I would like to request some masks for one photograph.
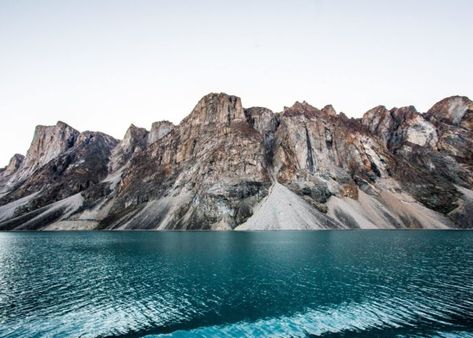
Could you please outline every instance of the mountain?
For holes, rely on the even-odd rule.
[[[62,122],[52,126],[38,126],[26,156],[15,154],[5,168],[0,170],[0,230],[152,229],[169,230],[250,230],[374,228],[473,228],[473,102],[466,97],[454,96],[440,101],[425,113],[418,112],[413,106],[388,109],[381,105],[368,111],[359,119],[348,118],[329,105],[319,109],[305,102],[298,102],[278,113],[262,107],[243,108],[240,97],[213,93],[202,98],[190,114],[178,126],[166,121],[155,122],[149,130],[131,125],[121,141],[99,132],[80,132]]]

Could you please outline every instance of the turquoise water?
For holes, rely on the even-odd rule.
[[[189,233],[117,232],[0,233],[0,336],[15,337],[109,337],[169,336],[174,337],[268,336],[285,337],[410,337],[414,336],[473,337],[473,232],[461,231],[322,231],[318,232],[193,232]]]

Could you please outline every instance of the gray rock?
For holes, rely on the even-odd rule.
[[[38,126],[26,158],[15,154],[8,166],[0,171],[0,229],[62,229],[69,224],[76,230],[83,224],[98,229],[168,229],[185,230],[286,229],[429,227],[471,227],[473,192],[473,138],[471,124],[473,114],[471,101],[464,97],[447,98],[436,104],[425,114],[420,113],[412,106],[389,109],[379,105],[365,113],[362,119],[351,119],[328,105],[321,110],[303,101],[276,113],[264,107],[243,108],[240,98],[222,93],[211,93],[201,99],[190,114],[178,126],[166,121],[154,122],[150,131],[131,125],[121,142],[101,133],[91,132],[81,133],[61,122],[54,126]]]

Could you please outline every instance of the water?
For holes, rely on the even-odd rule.
[[[473,337],[473,232],[461,231],[324,231],[320,232],[250,232],[198,233],[116,232],[0,233],[0,336],[23,337],[167,336],[174,337],[268,336],[379,337],[406,336]]]

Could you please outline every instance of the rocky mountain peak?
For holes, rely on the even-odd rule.
[[[321,112],[319,109],[311,105],[305,101],[301,102],[297,101],[290,107],[284,107],[283,114],[287,116],[305,115],[306,117],[311,118],[309,117],[314,117],[320,114]]]
[[[167,121],[154,122],[150,131],[131,125],[120,142],[102,133],[84,132],[80,134],[62,121],[50,127],[38,126],[26,159],[16,155],[8,167],[14,175],[5,175],[6,169],[0,170],[0,229],[239,229],[277,229],[457,227],[473,227],[473,133],[465,123],[471,114],[470,101],[462,97],[448,98],[428,114],[421,114],[412,106],[388,109],[380,105],[365,113],[362,119],[350,119],[329,105],[319,110],[303,100],[277,114],[264,107],[243,108],[238,97],[221,93],[204,96],[188,117],[177,126]],[[466,106],[458,126],[453,123],[459,109]],[[436,120],[438,115],[453,116],[450,123]],[[33,169],[24,166],[29,158],[34,165]]]
[[[165,121],[160,121],[152,123],[151,129],[148,136],[148,144],[151,144],[159,140],[165,136],[175,128],[174,124],[172,122],[164,120]]]
[[[70,127],[68,124],[62,121],[58,120],[56,123],[56,127],[63,129]]]
[[[241,103],[241,99],[239,97],[222,93],[210,93],[202,98],[195,107],[189,116],[182,121],[181,124],[190,123],[194,126],[200,125],[201,126],[205,126],[210,124],[223,125],[228,126],[234,122],[243,121],[245,120],[244,110]]]
[[[111,150],[120,142],[111,136],[101,132],[89,131],[85,131],[80,133],[74,146],[74,147],[86,145],[90,145],[92,143],[99,142],[103,148]]]
[[[385,119],[387,114],[389,114],[389,113],[388,109],[384,106],[383,105],[379,105],[365,112],[362,118],[362,124],[366,126],[372,132],[374,132],[378,126],[381,121]]]
[[[330,104],[322,108],[321,112],[329,116],[336,116],[337,114],[336,109],[335,111],[334,107]]]
[[[25,156],[20,154],[15,154],[10,160],[8,164],[5,168],[3,174],[6,176],[10,175],[17,171],[21,166],[22,165],[25,158]]]
[[[36,127],[33,139],[29,149],[28,149],[24,163],[24,166],[28,168],[33,168],[41,166],[45,164],[69,148],[73,147],[80,133],[79,132],[62,121],[58,121],[55,126],[46,126],[40,125]]]
[[[406,143],[415,145],[435,147],[438,137],[435,128],[430,122],[426,121],[422,115],[417,110],[413,105],[399,108],[394,108],[387,110],[385,106],[378,106],[368,111],[363,115],[362,124],[372,133],[380,137],[384,144],[391,150],[395,150],[400,148]]]
[[[436,103],[426,114],[427,117],[434,121],[462,127],[468,129],[472,129],[473,125],[473,102],[467,96],[451,96]]]
[[[133,147],[137,145],[146,145],[147,142],[148,132],[145,128],[136,127],[134,124],[131,124],[129,128],[127,130],[123,139],[121,143],[123,148],[129,148]]]
[[[134,152],[141,151],[145,149],[148,143],[149,132],[145,128],[141,128],[131,124],[127,130],[125,134],[123,139],[116,145],[112,152],[111,160],[109,165],[110,171],[114,171],[124,165],[131,157]]]
[[[401,119],[410,119],[414,118],[419,114],[415,106],[410,105],[410,106],[401,107],[399,108],[395,108],[391,109],[391,114],[393,114],[396,118]]]

